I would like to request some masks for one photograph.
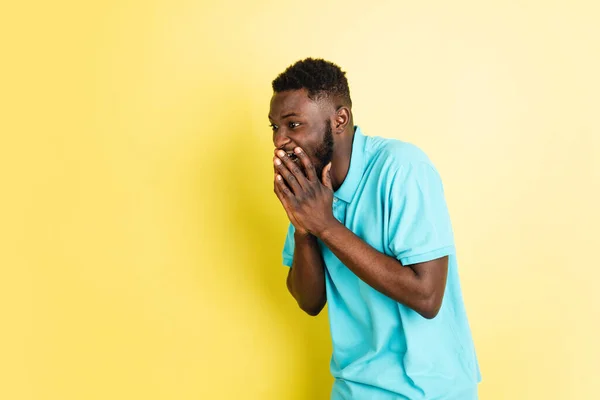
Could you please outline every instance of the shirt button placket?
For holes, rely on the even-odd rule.
[[[343,224],[344,222],[344,214],[345,214],[343,205],[335,196],[333,199],[333,212],[336,219]]]

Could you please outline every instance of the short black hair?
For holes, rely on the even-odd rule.
[[[306,58],[291,65],[272,82],[272,89],[277,93],[289,90],[307,89],[308,93],[308,97],[313,100],[328,97],[338,97],[344,102],[346,106],[351,107],[352,103],[346,74],[340,67],[333,63],[322,59]]]

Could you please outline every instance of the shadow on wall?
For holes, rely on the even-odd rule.
[[[326,309],[316,318],[307,316],[298,306],[287,290],[285,282],[288,267],[282,265],[281,252],[287,230],[288,219],[283,208],[273,192],[272,146],[266,148],[254,139],[259,135],[248,132],[249,126],[250,102],[233,104],[227,100],[226,107],[236,117],[219,120],[216,125],[225,128],[217,133],[231,138],[217,140],[211,150],[211,165],[206,165],[206,160],[198,160],[204,168],[210,168],[214,175],[232,179],[216,179],[209,188],[205,182],[198,183],[204,190],[199,189],[195,192],[206,197],[206,190],[210,190],[210,195],[225,202],[227,214],[223,223],[227,232],[228,242],[237,244],[228,248],[244,253],[238,259],[245,260],[232,266],[235,274],[240,274],[246,279],[241,291],[233,295],[242,302],[247,298],[254,298],[256,303],[264,304],[267,308],[255,312],[268,315],[278,329],[274,330],[269,326],[262,327],[265,336],[283,333],[285,337],[280,338],[291,350],[275,358],[283,361],[287,365],[272,365],[267,368],[271,371],[292,371],[292,375],[283,374],[282,382],[269,382],[267,393],[263,393],[264,398],[313,399],[328,398],[333,380],[329,372],[331,346]],[[270,131],[265,127],[264,135],[270,135]],[[229,93],[234,93],[237,89],[231,88]],[[297,367],[288,363],[298,363]],[[268,110],[268,103],[263,107]]]

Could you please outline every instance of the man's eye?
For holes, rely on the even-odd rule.
[[[288,126],[289,126],[290,129],[292,129],[297,127],[301,124],[297,122],[290,122]]]
[[[269,127],[274,131],[276,131],[278,127],[278,126],[274,124],[270,124]]]

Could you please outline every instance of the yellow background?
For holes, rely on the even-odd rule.
[[[600,48],[599,7],[591,1],[461,1],[444,2],[350,1],[110,1],[7,2],[0,6],[1,67],[0,82],[0,274],[0,399],[326,399],[332,382],[328,370],[331,346],[325,313],[315,319],[302,314],[286,291],[280,253],[287,225],[286,217],[272,191],[272,141],[267,119],[271,80],[288,65],[305,56],[326,57],[348,71],[356,121],[367,134],[398,138],[418,144],[431,156],[443,176],[455,229],[463,289],[483,376],[481,399],[594,399],[599,397],[600,336],[598,283],[600,148]]]

